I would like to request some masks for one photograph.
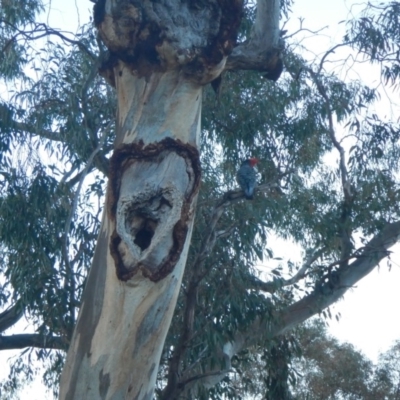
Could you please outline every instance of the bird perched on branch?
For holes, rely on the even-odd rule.
[[[260,161],[256,158],[251,158],[243,161],[237,173],[237,181],[239,185],[243,191],[246,199],[253,199],[254,190],[257,184],[256,176],[256,172],[253,167]]]

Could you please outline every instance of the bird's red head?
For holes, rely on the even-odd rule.
[[[253,167],[260,161],[256,158],[250,158],[249,160],[251,168],[252,167]]]

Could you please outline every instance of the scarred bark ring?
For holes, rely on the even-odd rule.
[[[110,160],[110,185],[108,195],[108,213],[115,226],[110,241],[110,251],[115,263],[117,276],[120,280],[127,281],[140,271],[146,277],[153,281],[159,281],[168,275],[173,269],[179,258],[186,240],[189,223],[193,215],[192,202],[199,189],[201,174],[198,150],[194,147],[169,137],[160,142],[151,144],[145,147],[143,143],[124,144],[117,148]],[[171,179],[177,172],[181,174],[181,180]]]

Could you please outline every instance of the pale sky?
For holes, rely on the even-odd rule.
[[[397,307],[400,303],[400,244],[393,250],[391,271],[389,271],[385,261],[381,263],[381,267],[359,282],[357,286],[346,294],[343,300],[336,304],[332,309],[332,314],[340,312],[341,316],[339,323],[334,319],[330,321],[329,331],[340,340],[350,342],[365,353],[372,361],[376,361],[379,351],[386,351],[393,341],[400,338],[400,323],[397,319]],[[340,39],[344,29],[344,24],[338,25],[338,22],[347,19],[352,13],[356,15],[360,7],[351,5],[361,3],[354,1],[295,0],[292,19],[285,28],[292,32],[299,28],[299,22],[296,18],[304,18],[303,27],[312,30],[318,30],[328,25],[329,27],[321,32],[326,35],[314,40],[311,34],[306,35],[304,46],[313,48],[315,55],[324,53],[335,41]],[[55,26],[63,26],[65,30],[74,31],[78,21],[82,24],[88,21],[93,3],[81,0],[51,0],[51,7],[50,22]],[[40,380],[20,393],[20,400],[41,400],[52,399],[51,395],[45,396]],[[11,352],[2,352],[0,360],[3,362],[5,354]],[[4,369],[0,373],[0,379],[4,377]],[[78,3],[80,15],[78,17]]]

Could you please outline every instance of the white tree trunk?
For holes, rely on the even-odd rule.
[[[150,399],[154,389],[159,361],[178,295],[190,241],[194,212],[194,200],[199,184],[200,173],[196,148],[187,142],[195,144],[199,134],[201,110],[201,86],[189,82],[177,71],[154,75],[148,80],[134,76],[121,64],[115,67],[119,105],[117,147],[111,162],[111,172],[107,203],[92,268],[90,272],[78,322],[62,377],[60,399],[123,399],[127,398]],[[164,144],[166,138],[172,138]]]

